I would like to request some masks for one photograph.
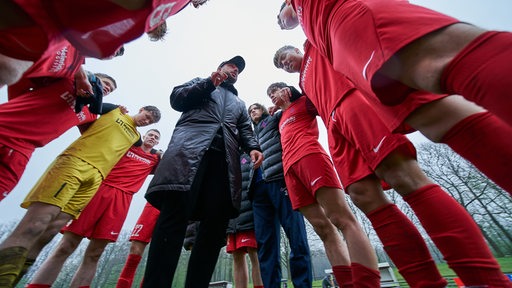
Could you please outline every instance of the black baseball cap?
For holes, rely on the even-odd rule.
[[[220,68],[226,64],[231,63],[229,64],[234,64],[238,69],[238,73],[240,73],[244,70],[245,66],[245,61],[241,56],[237,55],[229,60],[223,62],[217,67]]]

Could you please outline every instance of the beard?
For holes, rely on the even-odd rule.
[[[236,83],[237,79],[232,77],[232,76],[229,75],[228,77],[224,82],[228,83],[229,84],[234,84]]]

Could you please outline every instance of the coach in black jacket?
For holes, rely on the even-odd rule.
[[[189,263],[185,287],[201,288],[208,287],[220,250],[224,245],[225,234],[229,218],[237,216],[240,203],[241,180],[239,147],[249,154],[256,168],[260,165],[263,157],[252,130],[245,104],[238,96],[238,92],[233,85],[236,81],[239,73],[245,68],[245,61],[241,56],[237,56],[227,61],[222,62],[209,78],[196,78],[173,89],[170,98],[172,108],[183,113],[177,123],[167,150],[164,154],[146,193],[146,200],[161,211],[153,233],[144,280],[143,287],[171,287],[186,229],[188,220],[199,220],[200,224]]]

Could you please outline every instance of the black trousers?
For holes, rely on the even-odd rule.
[[[181,252],[187,224],[193,215],[199,215],[200,222],[187,269],[186,288],[207,288],[214,270],[220,250],[225,244],[225,238],[229,217],[229,213],[232,209],[231,199],[226,160],[223,152],[209,150],[204,157],[197,174],[193,189],[189,191],[166,191],[162,201],[161,212],[154,229],[150,246],[144,279],[142,286],[156,288],[171,287]]]

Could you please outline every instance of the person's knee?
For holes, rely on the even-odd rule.
[[[130,247],[130,254],[133,254],[142,256],[142,255],[144,252],[146,245],[146,243],[141,242],[137,241],[133,241]]]
[[[54,253],[55,253],[56,256],[61,256],[66,257],[70,255],[74,252],[80,242],[76,243],[72,241],[67,241],[63,240],[58,246]]]
[[[365,213],[365,214],[382,205],[389,203],[389,201],[383,192],[380,182],[380,180],[374,177],[367,177],[348,186],[347,191],[352,201],[359,209]]]
[[[419,166],[418,162],[410,156],[403,153],[395,152],[387,156],[379,165],[375,171],[377,175],[392,187],[397,192],[401,195],[404,196],[428,184],[432,183]]]

